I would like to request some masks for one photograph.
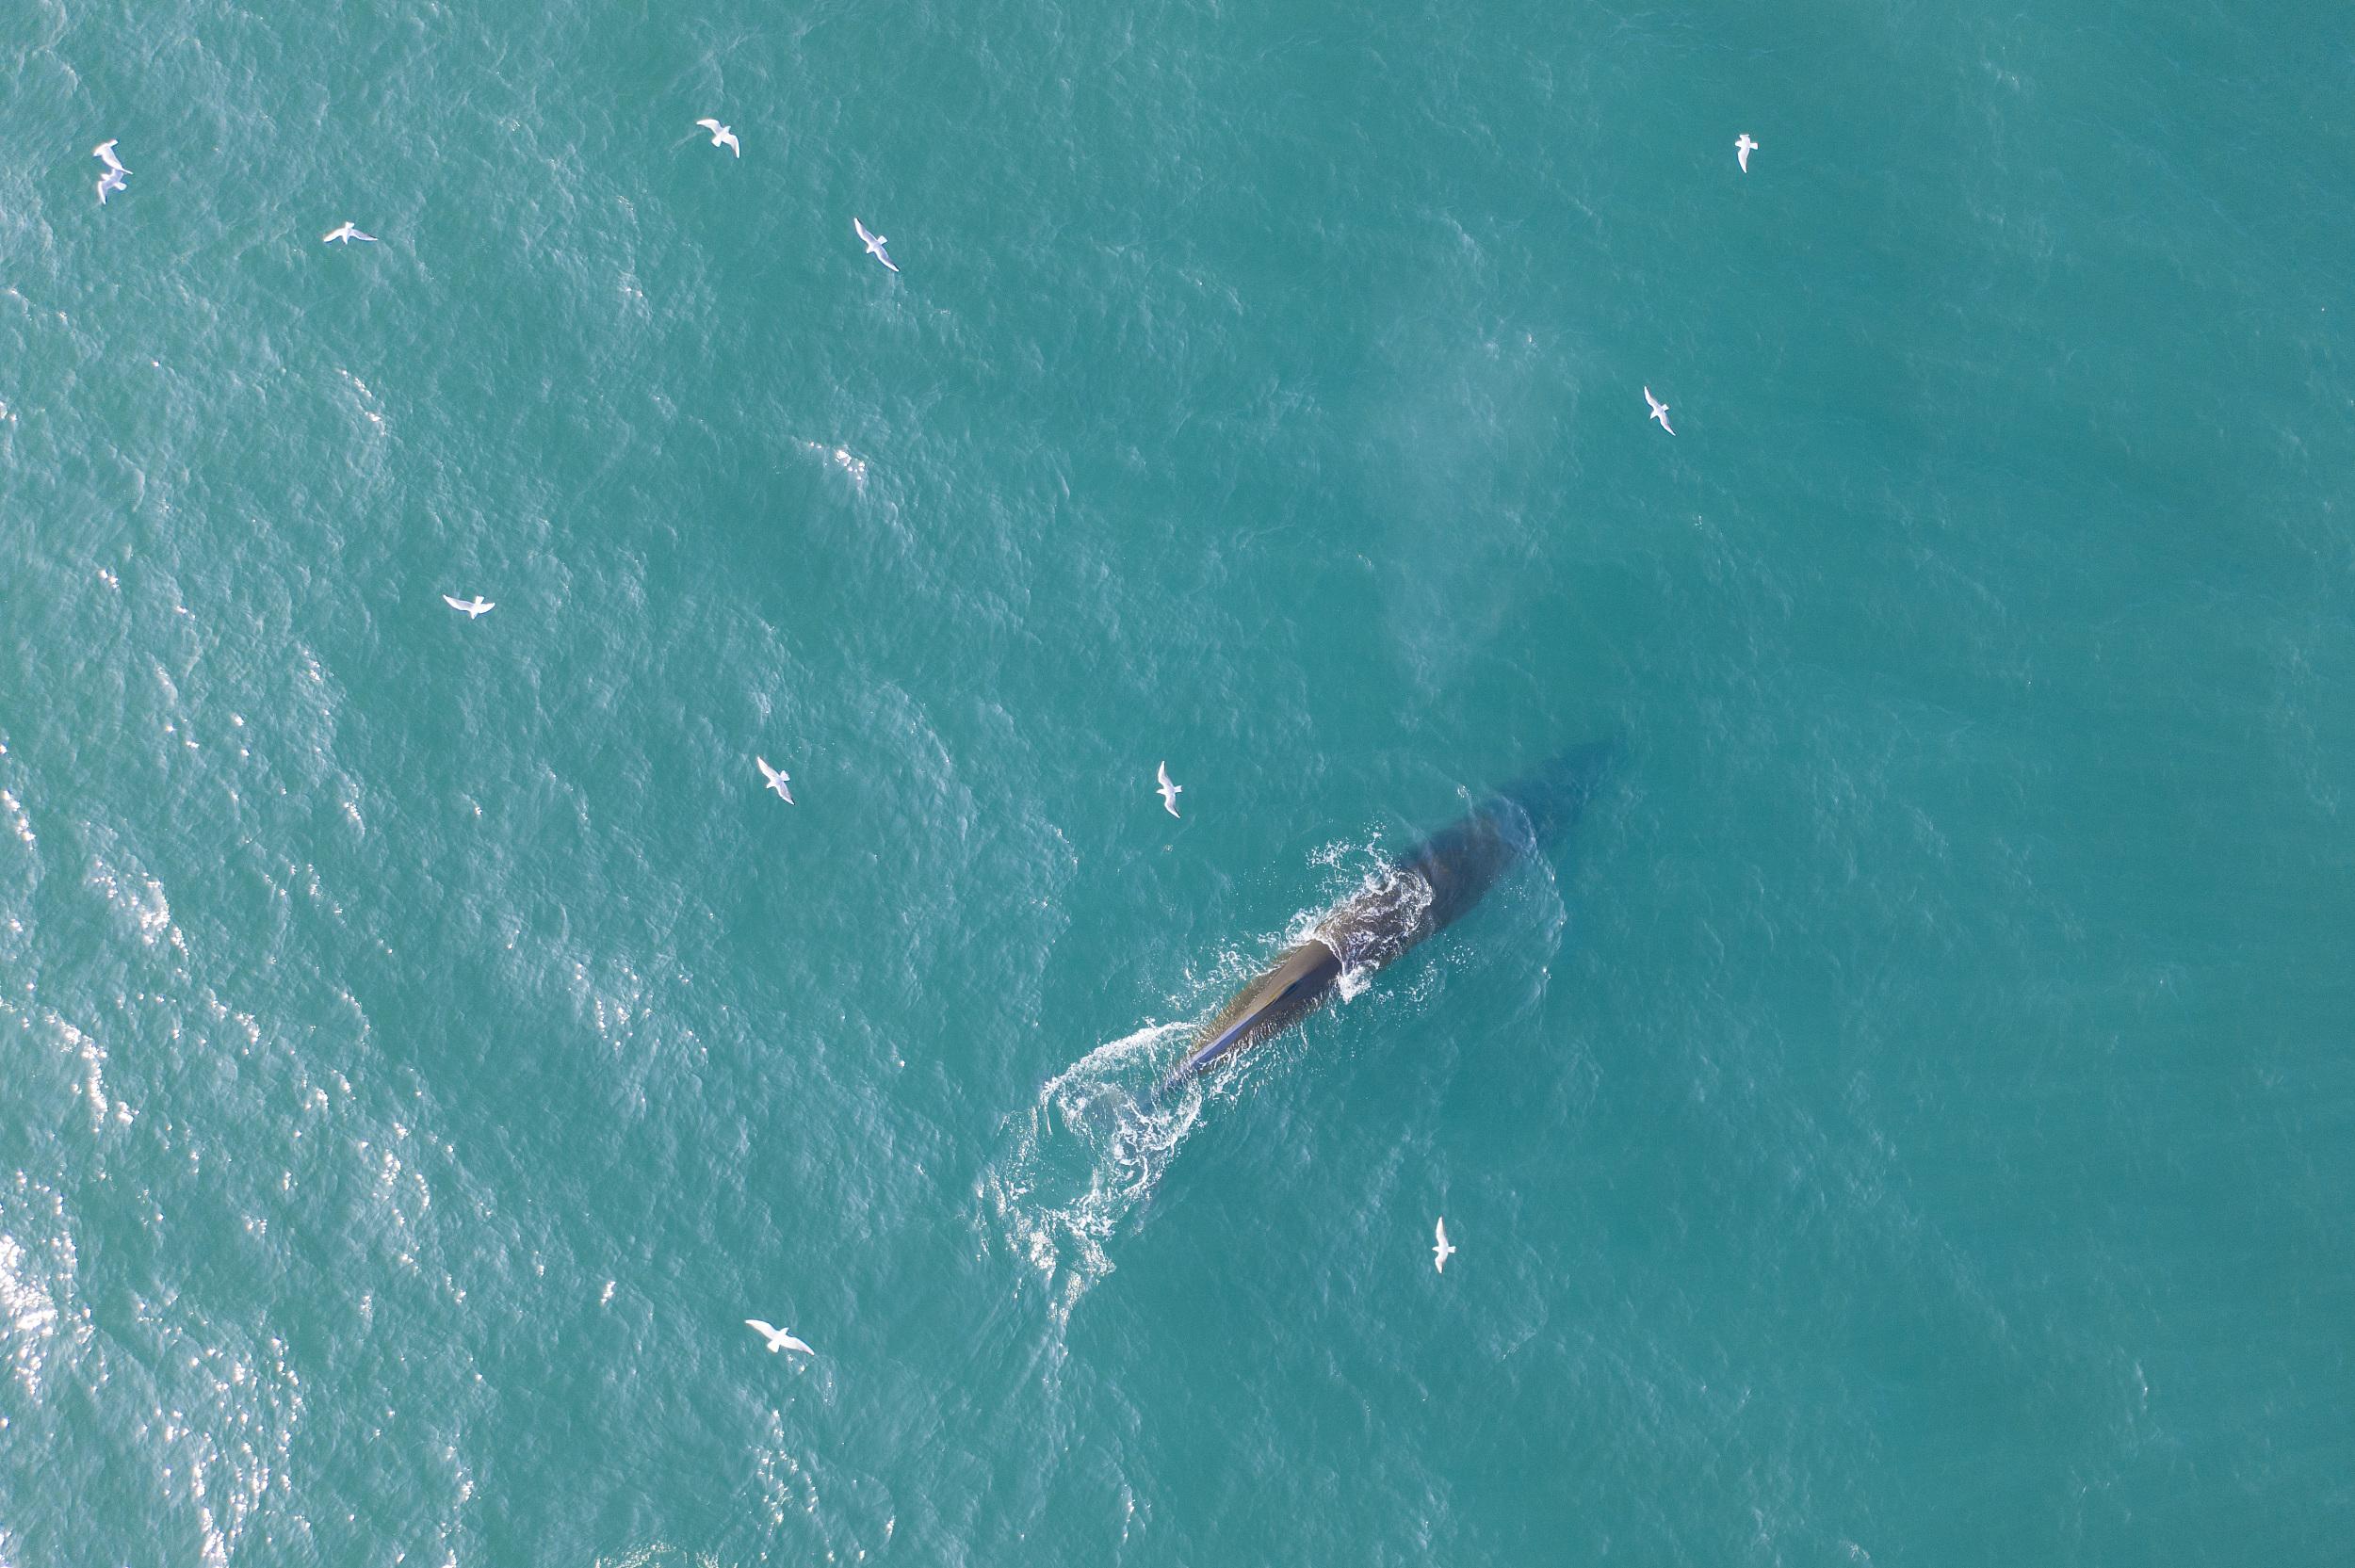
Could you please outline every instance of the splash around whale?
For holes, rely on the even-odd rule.
[[[1536,772],[1480,800],[1467,816],[1425,839],[1361,889],[1320,916],[1307,933],[1236,994],[1194,1037],[1185,1059],[1161,1081],[1156,1094],[1169,1091],[1213,1064],[1290,1029],[1330,998],[1345,978],[1379,969],[1463,916],[1521,860],[1551,848],[1582,816],[1616,756],[1616,745],[1606,740],[1571,747]]]

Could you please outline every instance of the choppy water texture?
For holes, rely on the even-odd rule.
[[[2355,1067],[2349,1060],[2355,631],[2347,39],[2329,7],[1288,6],[22,3],[0,49],[0,1563],[2330,1563],[2355,1535]],[[1292,1037],[1158,1107],[1130,1104],[1234,982],[1420,832],[1564,744],[1613,732],[1625,765],[1571,843]],[[102,209],[88,148],[112,136],[132,181]],[[797,1329],[817,1359],[763,1354],[748,1316]],[[760,793],[755,752],[792,770],[799,807]],[[897,278],[860,254],[851,219],[890,235]],[[1150,791],[1161,758],[1188,791],[1174,823]],[[1437,1277],[1427,1245],[1442,1212],[1462,1253]],[[692,130],[706,113],[736,126],[740,162]],[[382,244],[320,246],[349,218]]]

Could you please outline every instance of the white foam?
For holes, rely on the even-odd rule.
[[[804,441],[801,444],[805,451],[823,458],[840,470],[849,477],[855,493],[864,493],[869,466],[866,460],[858,457],[843,446],[827,447],[822,443]]]
[[[4,809],[17,836],[28,849],[37,849],[37,841],[27,814],[16,797],[9,791],[0,789],[0,809]]]
[[[78,1255],[60,1196],[19,1172],[0,1196],[0,1348],[25,1391],[37,1404],[43,1397],[50,1354],[62,1344],[69,1350],[88,1342],[91,1334],[87,1309],[73,1304]]]
[[[121,872],[103,859],[94,860],[86,880],[120,915],[126,916],[139,939],[151,948],[165,945],[186,953],[186,941],[172,925],[170,909],[163,886],[154,879],[129,872]]]
[[[112,1107],[106,1093],[103,1072],[106,1059],[104,1047],[94,1039],[54,1012],[45,1013],[45,1021],[56,1032],[61,1046],[78,1061],[83,1078],[82,1091],[89,1104],[90,1129],[94,1134],[103,1128]],[[129,1121],[127,1106],[122,1120]]]
[[[7,1325],[13,1362],[29,1393],[37,1394],[41,1363],[41,1342],[55,1336],[59,1313],[44,1281],[35,1272],[27,1250],[12,1237],[0,1232],[0,1321]]]
[[[1059,1329],[1080,1299],[1113,1268],[1105,1244],[1127,1216],[1149,1195],[1196,1120],[1203,1097],[1195,1086],[1160,1106],[1146,1098],[1175,1056],[1175,1043],[1195,1030],[1194,1022],[1179,1021],[1151,1025],[1096,1047],[1046,1084],[1016,1127],[1014,1149],[984,1175],[982,1188],[1005,1248],[1042,1278]]]

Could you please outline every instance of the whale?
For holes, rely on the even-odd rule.
[[[1551,849],[1581,818],[1606,776],[1617,747],[1604,740],[1571,747],[1534,773],[1478,800],[1468,814],[1385,865],[1363,887],[1319,915],[1307,934],[1238,991],[1194,1035],[1181,1062],[1162,1080],[1157,1093],[1166,1093],[1223,1060],[1283,1033],[1330,1000],[1345,974],[1370,974],[1458,921],[1522,861]]]

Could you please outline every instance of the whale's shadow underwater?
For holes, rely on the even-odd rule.
[[[1358,976],[1379,969],[1463,916],[1525,858],[1550,850],[1582,817],[1616,759],[1616,744],[1603,740],[1571,747],[1535,772],[1481,800],[1466,816],[1428,836],[1359,891],[1319,916],[1308,932],[1234,994],[1194,1036],[1183,1059],[1158,1086],[1156,1099],[1215,1064],[1286,1031],[1333,996],[1345,975]]]

